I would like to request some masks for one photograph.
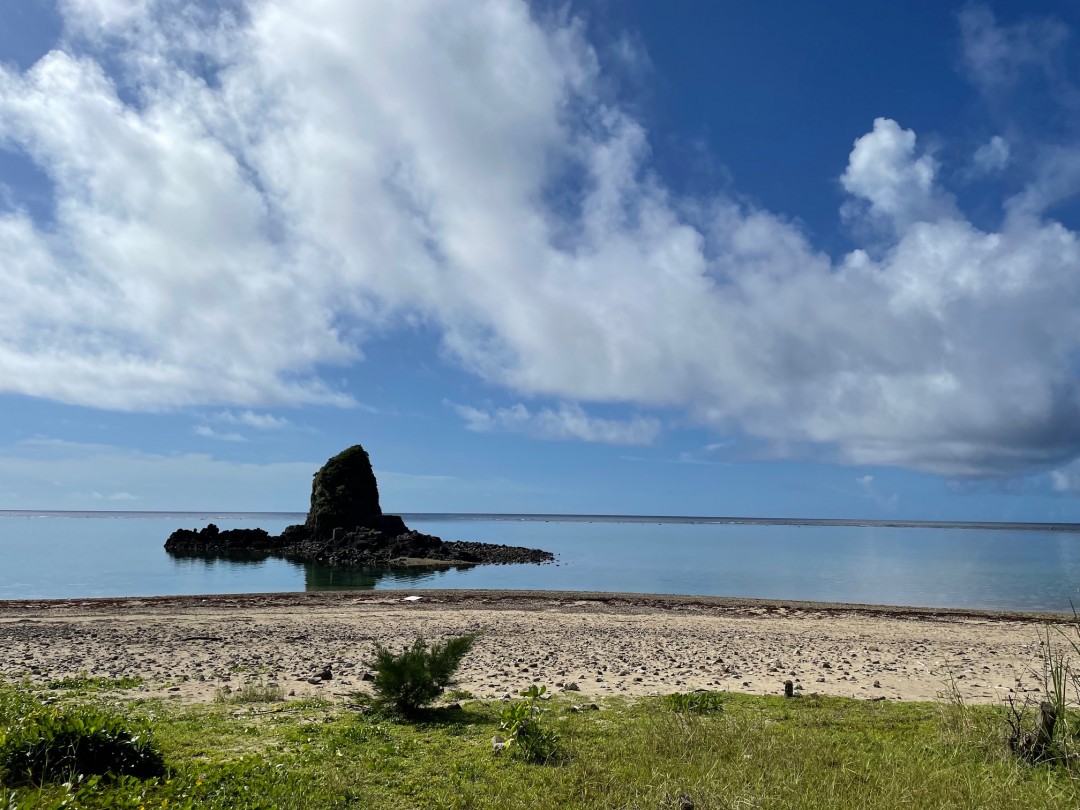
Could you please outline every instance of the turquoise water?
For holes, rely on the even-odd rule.
[[[575,519],[494,519],[490,517],[405,516],[410,526],[449,540],[473,540],[543,548],[556,553],[556,563],[539,566],[486,566],[450,571],[334,571],[276,560],[252,562],[174,559],[163,551],[164,540],[176,527],[199,528],[212,521],[222,528],[261,527],[273,533],[304,518],[301,514],[109,515],[39,515],[0,513],[0,599],[60,598],[294,591],[329,589],[454,588],[636,592],[1033,611],[1069,611],[1072,601],[1080,607],[1080,534],[1070,531],[889,526],[706,523],[670,518],[641,522],[631,518]]]

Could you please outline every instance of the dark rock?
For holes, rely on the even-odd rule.
[[[368,455],[361,445],[354,445],[330,459],[314,476],[309,511],[305,525],[313,537],[331,536],[338,527],[348,531],[361,527],[381,529],[379,520],[382,516],[377,484]]]
[[[458,567],[479,564],[543,563],[554,560],[549,552],[521,547],[460,541],[446,542],[437,537],[409,530],[400,516],[382,514],[377,486],[367,452],[359,445],[355,445],[330,459],[314,476],[311,497],[311,510],[304,524],[288,526],[277,538],[260,529],[238,529],[222,531],[213,523],[201,530],[178,529],[166,540],[165,551],[175,556],[210,557],[258,561],[272,556],[295,562],[337,568]]]

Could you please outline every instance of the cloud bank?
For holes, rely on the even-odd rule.
[[[651,169],[646,127],[606,94],[603,67],[582,23],[569,15],[538,17],[520,0],[386,2],[259,0],[217,8],[159,0],[67,0],[67,41],[25,72],[0,66],[0,145],[33,161],[54,185],[55,211],[46,222],[17,207],[0,210],[0,255],[5,256],[6,295],[0,297],[0,390],[109,409],[151,409],[216,404],[239,408],[351,401],[319,375],[322,368],[359,362],[366,341],[417,321],[440,331],[445,355],[464,369],[521,397],[548,397],[567,406],[467,412],[467,425],[611,441],[655,438],[656,422],[605,426],[575,403],[627,403],[639,409],[675,409],[695,424],[848,463],[897,465],[954,476],[1008,475],[1057,466],[1080,454],[1080,397],[1076,377],[1080,332],[1080,249],[1076,234],[1046,215],[1046,205],[1061,197],[1060,172],[1037,177],[1006,209],[998,232],[976,229],[939,181],[939,163],[902,124],[883,117],[855,141],[839,182],[849,196],[844,216],[864,226],[873,243],[836,259],[819,252],[792,221],[723,195],[679,199]],[[967,63],[1001,85],[1035,57],[1017,35],[979,16],[966,19]]]

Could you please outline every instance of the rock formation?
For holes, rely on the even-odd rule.
[[[458,541],[449,542],[408,529],[400,516],[382,514],[377,485],[367,452],[358,444],[330,459],[314,476],[310,510],[304,524],[289,526],[276,538],[262,529],[220,530],[214,523],[198,531],[178,528],[165,542],[166,551],[175,556],[205,556],[246,558],[274,556],[297,562],[349,568],[372,567],[384,568],[411,565],[467,565],[485,563],[539,563],[554,559],[549,552],[521,547]]]

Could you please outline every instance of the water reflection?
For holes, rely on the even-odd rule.
[[[303,571],[306,591],[334,590],[373,590],[378,587],[389,588],[432,587],[432,583],[442,577],[449,571],[467,571],[473,566],[412,566],[405,568],[386,569],[382,568],[338,569],[309,564],[295,566]]]
[[[200,562],[203,568],[209,569],[219,564],[233,566],[246,566],[257,567],[263,565],[270,556],[263,552],[244,550],[226,550],[211,554],[170,550],[166,552],[175,567],[182,569],[187,569]]]

